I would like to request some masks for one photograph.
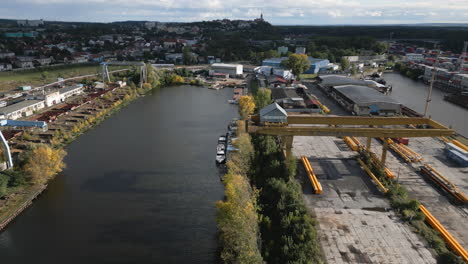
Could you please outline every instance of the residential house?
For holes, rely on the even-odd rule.
[[[6,64],[0,64],[0,71],[8,71],[12,70],[13,66],[12,68],[12,64],[4,63]]]
[[[175,39],[166,39],[164,40],[163,41],[163,46],[166,50],[167,49],[175,48],[177,44],[177,40]]]
[[[14,52],[10,52],[4,51],[5,52],[0,52],[0,59],[10,58],[15,57],[15,53]]]
[[[25,69],[26,68],[34,68],[33,59],[33,57],[21,56],[23,57],[18,56],[16,62],[15,60],[14,64],[16,67]]]
[[[183,54],[181,53],[169,53],[165,55],[165,57],[166,61],[181,62],[183,59]]]
[[[50,65],[52,62],[52,57],[40,57],[35,59],[34,58],[34,63],[35,61],[37,65],[42,66]]]

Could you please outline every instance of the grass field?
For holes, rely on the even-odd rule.
[[[318,76],[316,75],[318,74],[300,74],[300,79],[313,79]]]
[[[12,72],[0,72],[0,91],[8,91],[16,89],[19,86],[28,85],[33,86],[37,86],[57,81],[58,77],[67,78],[76,76],[93,74],[100,73],[101,65],[93,65],[88,64],[84,65],[70,65],[46,68]],[[109,71],[127,68],[130,66],[108,66]]]

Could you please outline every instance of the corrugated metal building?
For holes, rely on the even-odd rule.
[[[351,85],[344,85],[342,86],[337,86],[331,87],[330,95],[343,106],[348,110],[353,112],[357,115],[377,115],[386,116],[401,115],[402,104],[388,96],[382,94],[374,89],[365,86]]]

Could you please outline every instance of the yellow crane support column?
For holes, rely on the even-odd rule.
[[[290,156],[291,158],[292,153],[293,137],[295,136],[281,136],[281,141],[282,147],[285,152],[286,161],[289,161]]]
[[[388,140],[385,138],[383,142],[382,153],[381,162],[382,166],[385,166],[386,157],[388,146]]]
[[[367,143],[366,147],[369,152],[372,150],[370,149],[371,147],[371,139],[373,138],[369,137],[367,139]]]

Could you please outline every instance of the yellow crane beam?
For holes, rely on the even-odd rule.
[[[378,137],[390,138],[395,137],[429,137],[448,136],[454,134],[453,130],[448,128],[442,129],[419,129],[397,128],[380,128],[358,127],[342,127],[296,126],[250,126],[249,124],[247,131],[250,133],[264,134],[282,136],[331,136],[344,137],[348,136],[359,137],[369,137],[373,138]]]
[[[377,126],[390,125],[426,125],[430,126],[434,128],[442,128],[446,129],[446,127],[437,122],[433,120],[428,118],[410,117],[372,117],[350,116],[312,115],[288,115],[287,119],[289,124],[313,124],[336,125],[373,125]]]

